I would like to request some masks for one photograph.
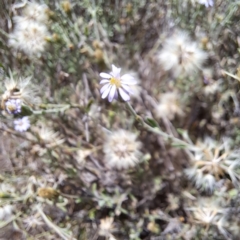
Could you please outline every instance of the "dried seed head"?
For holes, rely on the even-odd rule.
[[[113,220],[115,220],[111,217],[106,217],[108,218],[102,219],[100,220],[99,233],[100,236],[110,237],[108,236],[111,235],[111,231],[113,230]]]
[[[218,228],[219,232],[225,236],[227,235],[227,231],[224,229],[228,226],[227,225],[226,219],[228,211],[227,209],[221,206],[220,201],[223,199],[215,198],[199,198],[195,203],[191,203],[191,207],[186,209],[191,215],[193,223],[206,227],[206,231],[207,229],[208,231],[209,227],[214,226]]]
[[[27,2],[27,3],[24,9],[23,10],[22,14],[22,18],[27,21],[34,21],[39,23],[46,24],[48,20],[48,13],[47,15],[48,9],[47,5],[43,4],[39,4],[35,2]],[[17,24],[18,22],[18,18],[20,17],[15,17],[14,19]]]
[[[163,46],[163,49],[159,52],[158,56],[159,62],[165,71],[171,71],[176,78],[179,75],[184,74],[189,75],[193,73],[197,70],[200,69],[202,64],[207,57],[207,54],[200,49],[198,47],[196,43],[192,42],[189,38],[187,34],[178,31],[168,39],[166,41]]]
[[[5,110],[9,113],[13,113],[13,114],[17,113],[21,111],[21,105],[23,104],[32,107],[35,105],[39,104],[40,100],[36,95],[36,89],[32,87],[31,82],[31,77],[24,78],[20,78],[17,80],[14,78],[12,73],[10,71],[10,76],[9,78],[5,80],[5,87],[6,89],[2,96],[1,107],[1,108]]]
[[[43,52],[45,48],[47,43],[46,38],[49,34],[46,26],[37,22],[31,21],[20,21],[19,19],[18,25],[17,23],[13,32],[9,34],[9,43],[8,41],[9,46],[13,47],[14,49],[23,51],[25,54],[31,57],[36,55],[38,56]]]
[[[199,189],[210,191],[213,191],[216,185],[216,183],[227,175],[228,175],[235,186],[239,185],[240,174],[238,170],[240,165],[239,156],[239,151],[230,148],[230,139],[223,139],[222,143],[218,143],[209,137],[205,138],[204,142],[198,142],[195,149],[193,150],[192,159],[192,167],[185,170],[187,177],[192,180]]]
[[[182,109],[180,101],[180,95],[176,92],[169,92],[161,94],[159,101],[155,108],[156,117],[164,119],[173,120],[175,116],[183,116],[184,114],[183,110]]]
[[[55,132],[51,129],[47,127],[43,126],[37,131],[39,137],[43,144],[45,144],[47,148],[53,148],[63,143],[64,141],[64,139],[60,138],[60,134],[57,132]]]
[[[141,144],[137,139],[137,134],[124,130],[121,130],[123,129],[113,132],[108,136],[103,148],[105,155],[105,161],[107,166],[114,167],[118,169],[127,169],[127,168],[135,166],[139,161],[141,154],[139,150],[141,146]]]

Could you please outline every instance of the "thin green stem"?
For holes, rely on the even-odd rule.
[[[128,108],[131,113],[140,124],[147,130],[161,136],[166,140],[171,140],[173,144],[180,145],[185,147],[192,150],[193,146],[180,139],[177,138],[164,132],[158,128],[156,127],[152,127],[148,124],[146,123],[142,117],[138,115],[130,104],[129,102],[126,102]]]
[[[76,104],[67,104],[63,105],[56,105],[55,104],[56,108],[49,109],[37,110],[36,111],[32,110],[32,113],[36,115],[38,115],[46,113],[54,113],[63,112],[71,108],[78,108],[82,110],[82,107],[80,105]],[[47,108],[48,105],[43,105],[40,107]],[[49,106],[54,106],[52,105],[51,105]]]

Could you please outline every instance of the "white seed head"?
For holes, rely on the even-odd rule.
[[[47,148],[53,148],[57,146],[62,144],[64,141],[65,140],[61,138],[59,133],[57,132],[55,132],[51,129],[47,127],[43,126],[37,131],[40,139],[43,143],[45,143]]]
[[[202,64],[207,57],[207,54],[197,47],[197,43],[191,41],[188,36],[184,33],[180,32],[177,32],[170,37],[170,38],[166,40],[163,46],[163,49],[159,52],[158,56],[159,62],[165,71],[171,71],[176,78],[179,75],[184,74],[188,75],[193,74],[196,70],[200,69]]]
[[[40,101],[40,99],[36,96],[37,90],[32,86],[31,81],[31,77],[23,78],[19,77],[21,78],[16,79],[14,78],[12,73],[10,71],[10,77],[6,79],[4,83],[6,89],[3,95],[2,96],[2,108],[6,109],[5,108],[5,104],[8,100],[12,99],[19,100],[24,104],[29,106],[38,105]]]
[[[219,81],[215,81],[210,83],[204,87],[204,94],[207,96],[212,95],[221,90],[221,82]]]
[[[196,223],[207,226],[212,225],[213,225],[217,226],[219,221],[225,216],[227,212],[226,209],[222,208],[219,203],[215,200],[217,199],[201,198],[194,204],[196,205],[190,208],[187,208],[188,211],[192,212],[193,218]]]
[[[37,214],[33,215],[32,215],[24,219],[23,222],[26,230],[29,231],[30,229],[34,229],[38,227],[39,226],[45,225],[44,224],[44,223],[40,216]]]
[[[141,144],[137,139],[137,134],[132,133],[128,131],[122,129],[111,133],[107,138],[106,142],[104,144],[103,150],[105,154],[105,161],[107,166],[119,169],[127,169],[127,168],[135,166],[139,161],[141,154],[139,150],[141,146]]]
[[[173,120],[175,116],[183,116],[184,114],[184,113],[180,104],[180,97],[178,93],[176,92],[169,92],[161,94],[159,101],[155,108],[155,113],[158,118],[165,118],[169,120]]]
[[[106,217],[105,219],[101,219],[100,221],[99,230],[99,235],[102,236],[109,237],[111,234],[112,229],[113,231],[113,220],[115,220],[111,217]]]
[[[77,162],[80,166],[84,166],[86,162],[86,158],[92,153],[92,150],[88,149],[81,149],[77,151],[77,155],[76,158]]]
[[[14,31],[10,34],[9,35],[9,46],[13,47],[14,49],[23,51],[25,54],[31,56],[38,55],[42,52],[43,52],[46,46],[46,38],[49,34],[46,26],[42,24],[32,21],[22,21],[18,20],[20,21],[16,24]]]
[[[48,9],[47,5],[43,4],[39,4],[35,2],[28,2],[24,9],[23,10],[22,16],[28,20],[32,20],[43,24],[47,23],[48,19],[47,11]]]
[[[183,116],[184,114],[184,113],[180,105],[180,97],[178,93],[176,92],[169,92],[165,93],[162,93],[160,96],[159,101],[155,108],[155,112],[156,116],[163,119],[165,118],[171,120],[172,120],[176,117],[174,116]]]
[[[0,208],[0,220],[6,220],[10,218],[12,214],[12,212],[14,208],[12,205],[6,205],[1,207]]]
[[[240,164],[240,154],[239,150],[230,149],[230,139],[223,139],[221,143],[216,142],[211,138],[207,137],[203,142],[198,142],[195,149],[193,150],[192,159],[192,166],[185,170],[187,177],[192,180],[198,189],[213,191],[215,187],[217,182],[221,180],[227,173],[235,186],[239,186],[240,174],[238,171]]]

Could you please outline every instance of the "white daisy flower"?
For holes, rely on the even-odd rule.
[[[29,129],[30,127],[30,122],[27,116],[24,117],[19,119],[16,119],[14,122],[14,126],[15,124],[14,128],[16,131],[23,132]]]
[[[212,7],[214,4],[213,0],[199,0],[197,1],[201,4],[204,4],[205,6],[205,7],[209,8],[207,7]]]
[[[5,104],[5,108],[9,114],[17,114],[21,112],[21,105],[22,103],[20,99],[11,99],[7,100]]]
[[[100,77],[104,78],[100,82],[100,84],[104,84],[100,91],[103,99],[105,99],[108,95],[108,101],[111,102],[114,98],[117,99],[119,93],[121,97],[124,101],[129,101],[130,99],[130,95],[128,94],[132,93],[130,86],[133,85],[137,84],[137,82],[132,76],[128,74],[124,74],[122,77],[120,74],[121,68],[118,68],[114,65],[112,65],[112,72],[108,73],[103,73],[105,72],[100,73]]]

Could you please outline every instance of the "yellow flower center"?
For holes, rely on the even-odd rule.
[[[111,85],[115,85],[117,88],[121,87],[121,81],[119,79],[112,77],[111,76],[110,83]]]
[[[17,110],[17,108],[14,104],[10,104],[6,106],[6,109],[10,112],[12,113]]]

